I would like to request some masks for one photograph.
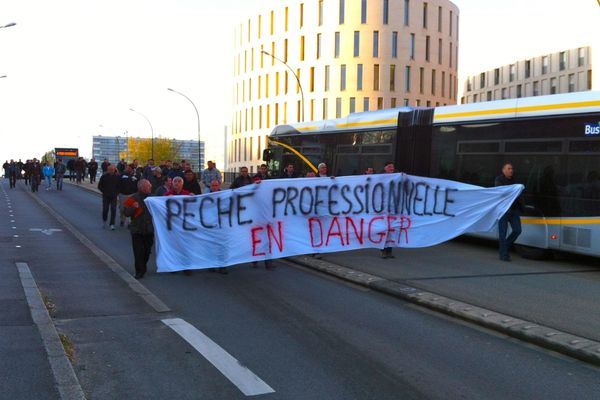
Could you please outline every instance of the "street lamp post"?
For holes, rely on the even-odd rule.
[[[296,79],[301,93],[301,117],[303,123],[304,121],[304,96],[303,89],[298,76],[295,72],[286,62],[264,50],[261,50],[261,54],[262,53],[269,56],[285,65],[292,73]]]
[[[201,152],[201,130],[199,113],[197,108],[194,103],[189,97],[182,93],[178,91],[171,88],[168,88],[169,91],[176,93],[182,96],[188,100],[192,105],[197,115],[197,125],[198,133],[197,131],[198,139],[198,163],[199,161],[198,167],[198,171],[201,172],[202,165]]]
[[[151,124],[149,119],[143,114],[137,111],[132,108],[129,110],[135,112],[143,117],[148,123],[151,129],[151,158],[154,159],[154,136],[152,124]]]

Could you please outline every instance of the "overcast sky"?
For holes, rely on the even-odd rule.
[[[202,139],[207,142],[207,159],[223,160],[223,128],[230,123],[233,26],[271,0],[0,0],[0,26],[15,21],[16,26],[0,30],[0,74],[9,76],[0,80],[0,160],[37,157],[55,147],[78,147],[83,156],[91,156],[92,135],[121,135],[126,131],[133,136],[150,137],[150,128],[144,118],[128,109],[133,108],[147,116],[153,125],[155,136],[197,139],[197,123],[192,105],[184,98],[166,90],[171,87],[188,95],[200,109]],[[599,36],[600,8],[596,0],[454,0],[460,11],[459,73],[461,77],[532,56],[590,44]]]

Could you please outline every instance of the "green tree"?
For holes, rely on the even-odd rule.
[[[153,158],[157,163],[161,160],[175,160],[180,158],[180,145],[177,144],[174,139],[163,138],[163,137],[154,138],[154,144],[152,147],[152,139],[144,138],[138,138],[128,137],[128,154],[121,153],[121,158],[127,158],[127,161],[138,159],[141,164],[145,164],[148,159]]]

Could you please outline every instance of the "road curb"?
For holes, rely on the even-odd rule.
[[[309,256],[296,256],[287,259],[301,265],[369,288],[451,316],[495,330],[502,333],[595,365],[600,367],[600,342],[581,337],[533,322],[517,318],[416,288],[377,276],[359,271]]]

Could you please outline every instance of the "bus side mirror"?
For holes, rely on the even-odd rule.
[[[271,149],[264,149],[262,155],[262,157],[263,161],[267,162],[271,160],[272,158],[272,153]]]

